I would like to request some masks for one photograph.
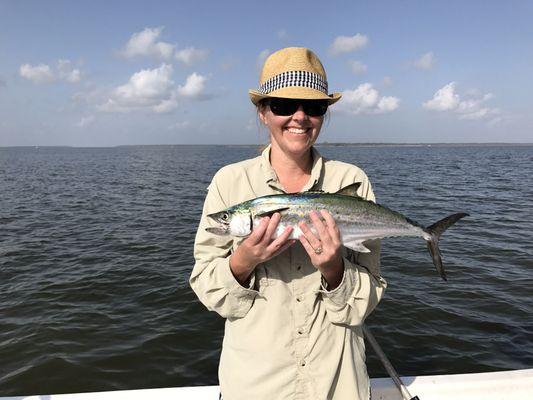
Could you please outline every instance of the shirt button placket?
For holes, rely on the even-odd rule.
[[[300,357],[305,356],[304,352],[306,347],[306,341],[307,341],[305,333],[306,333],[305,324],[306,317],[305,316],[305,308],[304,297],[301,295],[297,295],[295,298],[295,318],[294,322],[295,336],[296,354]],[[302,366],[303,360],[300,358],[298,362],[300,366]]]

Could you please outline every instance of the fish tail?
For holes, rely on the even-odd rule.
[[[447,280],[445,271],[443,265],[439,247],[439,240],[442,233],[462,218],[469,215],[466,213],[457,213],[444,218],[428,227],[424,229],[430,236],[430,238],[425,238],[430,253],[437,271],[443,280]]]

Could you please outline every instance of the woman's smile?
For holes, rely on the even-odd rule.
[[[286,127],[285,130],[290,133],[299,135],[303,134],[307,134],[308,132],[311,128],[307,128],[291,127]]]

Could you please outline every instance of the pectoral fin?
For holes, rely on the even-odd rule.
[[[277,205],[273,205],[275,206],[265,208],[263,207],[260,212],[256,213],[255,216],[260,218],[262,217],[271,216],[275,213],[277,212],[281,212],[289,209],[291,207]]]
[[[354,250],[355,251],[363,253],[367,253],[371,251],[366,247],[365,247],[361,241],[349,241],[351,242],[344,243],[344,246]]]

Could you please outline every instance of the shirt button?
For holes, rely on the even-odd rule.
[[[298,334],[301,334],[299,335],[303,334],[303,331],[302,330],[298,330]]]
[[[306,364],[305,360],[302,360],[301,362],[301,366],[304,367]]]

